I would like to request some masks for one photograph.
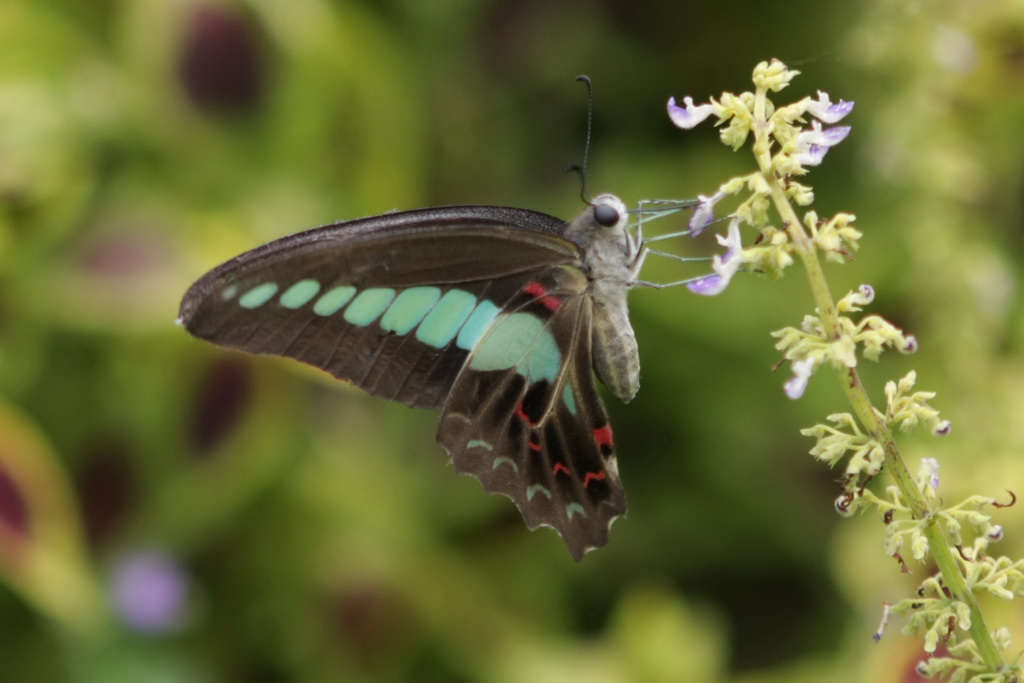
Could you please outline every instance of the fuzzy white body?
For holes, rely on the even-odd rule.
[[[626,206],[617,198],[611,195],[600,195],[593,200],[592,206],[577,217],[566,231],[566,236],[582,247],[585,257],[593,304],[592,350],[596,373],[601,380],[617,397],[626,402],[630,401],[638,392],[640,363],[636,339],[629,319],[627,295],[634,281],[639,261],[639,244],[627,230]],[[595,220],[595,213],[601,205],[610,206],[618,212],[618,220],[612,225],[603,225]]]

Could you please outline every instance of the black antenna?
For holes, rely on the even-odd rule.
[[[587,168],[589,149],[591,143],[593,110],[593,89],[591,79],[586,75],[578,75],[575,80],[583,83],[587,86],[588,96],[587,121],[585,144],[583,156],[582,165],[578,165],[574,164],[566,168],[566,172],[579,172],[581,179],[581,197],[585,203],[590,204],[590,198],[587,186]]]

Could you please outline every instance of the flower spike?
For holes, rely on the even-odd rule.
[[[714,195],[699,197],[689,228],[695,235],[712,222],[716,204],[726,195],[737,195],[727,235],[717,237],[726,252],[713,256],[713,272],[688,284],[691,291],[703,295],[719,295],[740,268],[774,280],[796,261],[805,268],[816,308],[800,323],[771,333],[792,374],[782,385],[790,400],[804,397],[812,375],[820,368],[834,369],[853,411],[833,413],[800,433],[815,440],[810,455],[830,466],[842,466],[841,491],[834,509],[846,518],[869,506],[878,509],[885,524],[884,552],[907,574],[917,562],[929,573],[914,596],[885,606],[875,640],[880,639],[891,616],[907,619],[905,633],[922,633],[928,658],[916,667],[920,676],[974,683],[1024,681],[1024,666],[1016,659],[1007,662],[1002,653],[1010,649],[1010,630],[988,626],[976,596],[985,593],[1005,601],[1024,596],[1024,561],[991,554],[990,547],[1010,533],[983,508],[1013,505],[988,496],[973,496],[951,506],[940,493],[940,462],[933,457],[922,458],[916,476],[910,472],[894,434],[923,426],[939,437],[950,435],[953,426],[930,404],[936,393],[915,389],[916,371],[885,385],[885,404],[877,406],[859,374],[861,359],[876,361],[887,348],[908,354],[918,351],[918,340],[878,314],[861,313],[877,296],[874,288],[865,284],[836,301],[823,268],[823,262],[850,263],[863,236],[850,212],[823,218],[810,207],[814,200],[813,188],[797,181],[850,134],[850,126],[838,125],[854,109],[854,102],[833,101],[825,91],[779,106],[770,96],[787,88],[797,73],[776,59],[758,64],[753,73],[754,91],[721,93],[707,104],[695,105],[691,98],[668,102],[669,116],[678,127],[690,129],[714,113],[721,142],[736,151],[751,139],[756,171],[726,180]],[[867,485],[884,472],[893,481],[881,495]],[[741,224],[759,232],[745,249],[739,240]]]

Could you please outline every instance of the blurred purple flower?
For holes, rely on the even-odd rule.
[[[180,563],[168,554],[159,550],[141,550],[120,558],[114,565],[111,577],[113,602],[117,613],[130,628],[143,633],[158,634],[174,630],[181,624],[188,590],[188,579]]]

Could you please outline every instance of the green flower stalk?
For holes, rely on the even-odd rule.
[[[728,93],[699,105],[689,97],[668,100],[668,115],[677,126],[688,129],[715,115],[721,141],[735,150],[750,142],[757,166],[755,172],[726,181],[712,195],[701,195],[688,227],[696,235],[713,223],[715,206],[729,196],[740,202],[730,215],[726,235],[717,237],[726,252],[713,258],[712,273],[688,283],[690,290],[703,295],[719,295],[739,271],[753,272],[769,278],[780,278],[785,270],[799,261],[806,272],[816,308],[796,327],[787,327],[772,333],[793,374],[782,387],[789,399],[800,399],[816,370],[829,367],[839,378],[852,411],[828,415],[824,422],[801,432],[815,440],[811,455],[833,467],[846,463],[836,510],[845,517],[874,507],[886,525],[885,551],[903,571],[910,571],[905,555],[915,562],[934,565],[938,570],[922,582],[915,596],[885,607],[879,638],[891,614],[905,618],[907,634],[923,634],[926,657],[917,668],[923,676],[948,676],[951,681],[1017,681],[1023,673],[1019,664],[1003,661],[1011,637],[1006,629],[989,630],[979,606],[978,594],[988,593],[1007,601],[1024,595],[1024,562],[989,555],[989,546],[1004,537],[1003,527],[992,522],[989,510],[1015,504],[977,495],[948,507],[939,495],[939,462],[925,457],[915,477],[902,457],[893,434],[927,426],[936,437],[949,434],[952,426],[930,405],[934,392],[914,390],[917,380],[915,371],[885,386],[885,408],[875,408],[856,370],[860,357],[877,361],[885,349],[914,354],[919,342],[880,316],[861,314],[875,299],[875,289],[866,284],[835,301],[825,277],[821,262],[848,263],[863,237],[851,213],[839,213],[824,219],[808,208],[814,201],[813,188],[796,180],[821,163],[830,149],[850,135],[850,126],[834,126],[853,110],[853,102],[833,102],[825,92],[778,107],[768,96],[784,90],[798,73],[774,59],[754,68],[754,92]],[[893,480],[881,498],[866,487],[881,472]],[[743,227],[755,230],[758,237],[745,247],[741,236]],[[948,656],[933,656],[942,643]]]

